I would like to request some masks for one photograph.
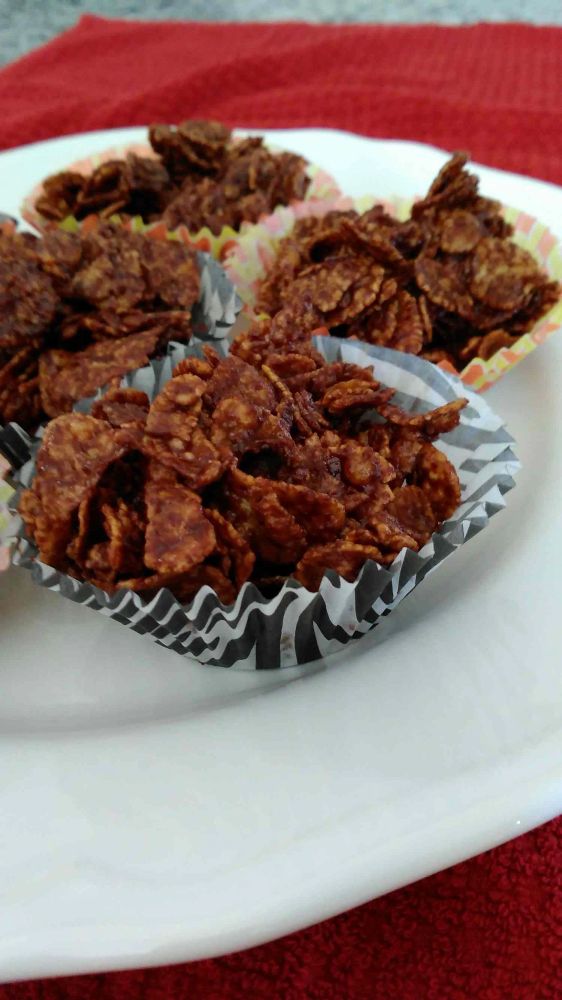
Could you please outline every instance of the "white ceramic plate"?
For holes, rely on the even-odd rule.
[[[504,841],[557,814],[562,804],[562,640],[560,625],[562,546],[562,397],[560,393],[561,334],[536,351],[489,393],[491,403],[508,421],[524,466],[505,512],[416,591],[378,631],[337,656],[308,668],[259,675],[202,668],[95,614],[33,587],[26,573],[11,570],[0,576],[0,972],[1,980],[177,962],[247,947],[322,919]],[[444,160],[442,151],[410,143],[376,141],[327,130],[271,132],[270,139],[328,166],[348,192],[412,195],[423,191]],[[0,210],[16,214],[23,195],[42,177],[91,152],[144,134],[134,129],[70,137],[3,153],[0,157]],[[562,234],[562,189],[481,167],[483,192],[525,209]]]

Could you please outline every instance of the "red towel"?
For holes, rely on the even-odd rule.
[[[138,23],[111,21],[87,16],[73,29],[0,73],[0,145],[10,146],[63,133],[200,116],[215,116],[229,123],[258,127],[327,126],[348,129],[379,137],[414,139],[449,148],[468,148],[476,160],[562,183],[562,108],[560,98],[560,73],[562,62],[562,29],[519,25],[478,25],[460,28],[427,26],[344,26]]]
[[[0,144],[5,147],[74,131],[213,115],[233,124],[261,127],[322,125],[359,131],[370,135],[414,139],[449,148],[468,148],[476,160],[562,183],[562,119],[560,101],[562,30],[518,25],[479,25],[463,28],[272,25],[138,24],[84,17],[76,28],[0,73]],[[0,987],[0,1000],[281,1000],[554,1000],[562,995],[562,821],[557,821],[489,853],[289,938],[233,956],[171,968]]]

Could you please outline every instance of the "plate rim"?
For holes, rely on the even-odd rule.
[[[206,938],[206,942],[171,938],[171,931],[164,927],[163,940],[156,944],[154,927],[147,925],[144,934],[138,926],[136,946],[128,939],[111,954],[93,955],[91,941],[84,940],[85,927],[91,933],[96,923],[71,928],[67,925],[55,934],[55,927],[46,928],[42,941],[16,941],[0,943],[0,976],[3,981],[49,975],[62,975],[182,962],[211,957],[259,944],[278,936],[296,931],[374,898],[365,873],[359,872],[353,879],[347,874],[347,888],[338,882],[329,893],[324,886],[324,898],[296,905],[288,916],[285,902],[273,917],[271,900],[267,921],[253,932],[247,925],[241,932],[239,916],[234,917],[230,927]],[[511,789],[505,791],[503,806],[497,798],[497,811],[503,811],[503,818],[483,829],[478,802],[462,816],[457,815],[451,826],[462,825],[464,842],[469,836],[472,846],[468,854],[452,836],[448,851],[444,853],[442,847],[427,851],[423,862],[416,861],[414,877],[398,875],[387,877],[384,887],[376,892],[377,896],[488,849],[527,831],[558,814],[562,806],[562,761],[543,776],[543,784],[538,789],[534,776],[529,778],[524,794],[519,784],[516,802]],[[332,129],[317,130],[318,129],[248,130],[261,133],[308,133],[318,131],[364,139],[369,143],[424,148],[444,155],[445,151],[427,144],[367,137]],[[109,138],[124,129],[109,129],[63,136],[7,150],[0,154],[0,162],[11,154],[71,139],[89,140],[93,136]],[[556,185],[519,175],[508,174],[530,184],[537,184],[562,194]],[[474,163],[476,169],[492,170],[500,175],[509,173]],[[246,920],[258,918],[256,913],[246,915]],[[434,864],[436,852],[441,859]],[[139,125],[134,131],[144,130]],[[50,954],[54,948],[55,958]]]

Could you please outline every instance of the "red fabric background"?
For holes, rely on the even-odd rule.
[[[261,127],[320,125],[349,129],[375,136],[414,139],[449,148],[466,148],[481,162],[562,183],[561,29],[513,25],[479,25],[462,28],[275,25],[135,24],[87,17],[76,28],[0,72],[0,145],[4,148],[64,133],[201,116],[215,116],[233,124]],[[552,1000],[562,996],[562,824],[559,820],[496,850],[305,931],[251,951],[182,967],[0,986],[0,1000],[184,1000],[514,1000]]]
[[[417,139],[448,148],[469,148],[475,160],[562,183],[562,110],[560,96],[562,29],[516,25],[480,25],[458,28],[428,26],[344,26],[135,23],[86,17],[73,29],[0,73],[0,145],[8,146],[77,131],[209,115],[236,124],[259,127],[332,126],[378,136]]]

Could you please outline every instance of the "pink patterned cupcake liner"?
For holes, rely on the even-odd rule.
[[[291,231],[297,219],[313,216],[321,216],[332,210],[355,209],[362,213],[376,203],[383,204],[386,210],[398,218],[407,218],[414,199],[396,198],[383,200],[368,196],[354,200],[342,196],[319,203],[302,203],[298,206],[282,207],[244,232],[223,263],[226,271],[248,309],[252,309],[256,300],[257,287],[275,258],[279,241]],[[476,391],[482,392],[486,390],[562,326],[562,300],[559,300],[531,330],[517,339],[512,346],[501,348],[489,359],[475,358],[459,373],[462,381]],[[533,217],[515,208],[503,206],[503,215],[514,227],[513,240],[520,246],[530,252],[552,279],[562,282],[562,248],[548,228]],[[440,367],[459,375],[449,364],[443,362]]]

